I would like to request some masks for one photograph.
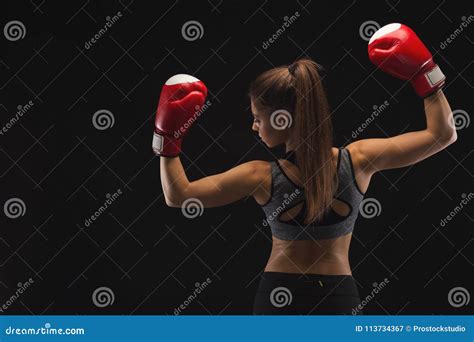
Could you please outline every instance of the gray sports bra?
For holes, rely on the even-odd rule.
[[[355,179],[355,175],[349,150],[340,147],[337,164],[338,187],[335,193],[334,198],[346,204],[350,209],[348,216],[341,216],[332,209],[325,215],[321,221],[316,224],[312,223],[305,225],[304,220],[306,208],[306,203],[304,195],[304,188],[297,185],[286,175],[278,160],[272,161],[271,166],[272,182],[270,200],[261,206],[266,215],[265,224],[270,226],[273,235],[277,238],[283,240],[304,240],[327,239],[336,238],[350,233],[353,231],[356,219],[358,215],[360,202],[363,200],[364,195],[358,187]],[[283,213],[301,203],[305,203],[297,216],[287,221],[281,221],[280,217]],[[294,152],[292,151],[287,154],[285,159],[289,160],[295,164]]]

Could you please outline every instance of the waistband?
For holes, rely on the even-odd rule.
[[[330,295],[359,296],[357,285],[352,275],[340,275],[310,274],[286,273],[280,272],[263,272],[257,292],[271,292],[278,287],[285,287],[295,294],[317,296]]]
[[[281,272],[266,271],[262,273],[262,278],[271,279],[299,280],[305,280],[309,281],[320,280],[340,280],[346,278],[351,278],[353,281],[354,279],[352,275],[338,275],[316,274],[289,273]]]

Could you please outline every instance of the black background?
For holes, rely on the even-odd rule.
[[[25,204],[24,215],[14,219],[0,213],[1,304],[31,277],[35,282],[6,310],[6,314],[170,314],[194,292],[195,285],[209,278],[213,281],[181,314],[251,314],[254,293],[271,248],[270,231],[261,225],[264,214],[252,198],[219,208],[205,209],[201,217],[186,219],[179,208],[166,207],[159,176],[159,160],[151,151],[154,112],[162,85],[173,74],[186,73],[198,77],[209,87],[211,106],[193,127],[185,140],[181,159],[190,181],[222,171],[252,159],[270,160],[283,152],[282,146],[269,150],[252,131],[247,85],[262,71],[308,55],[326,68],[324,79],[333,113],[336,147],[352,142],[351,132],[369,117],[373,107],[388,100],[389,106],[356,139],[391,136],[425,128],[423,101],[417,97],[410,85],[376,70],[367,58],[367,43],[358,32],[362,24],[372,19],[380,25],[399,21],[413,28],[431,50],[448,80],[444,91],[453,109],[473,114],[473,23],[443,49],[439,47],[473,11],[468,2],[356,1],[305,2],[235,1],[118,2],[109,0],[80,2],[58,1],[21,1],[1,2],[1,28],[14,19],[22,22],[27,30],[24,38],[13,42],[0,36],[0,111],[2,127],[14,117],[18,106],[33,101],[34,106],[0,138],[1,205],[11,198],[20,198]],[[390,283],[365,307],[365,314],[472,314],[472,304],[455,309],[448,301],[448,292],[459,285],[472,292],[472,243],[473,215],[471,203],[443,228],[439,224],[472,188],[472,125],[459,130],[457,143],[415,166],[375,174],[366,195],[381,202],[381,214],[373,219],[358,218],[350,251],[350,260],[362,299],[371,292],[373,285],[387,278]],[[93,290],[103,286],[114,291],[114,304],[98,308],[92,301]],[[114,126],[104,130],[95,129],[91,117],[101,108],[113,112]],[[180,33],[184,22],[196,20],[203,26],[202,38],[187,42]],[[84,45],[106,24],[106,18],[120,11],[124,15],[88,50]],[[123,194],[88,228],[85,221],[119,188]],[[262,46],[296,10],[301,16],[266,50]]]

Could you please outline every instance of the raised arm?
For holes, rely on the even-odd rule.
[[[152,146],[155,154],[160,156],[160,172],[163,191],[167,205],[175,207],[180,206],[187,198],[197,198],[203,203],[204,207],[211,207],[223,205],[236,201],[242,198],[259,192],[264,177],[269,174],[269,166],[267,162],[261,161],[255,161],[244,163],[225,172],[203,178],[197,181],[189,182],[179,157],[181,150],[181,143],[191,126],[203,112],[207,89],[203,82],[190,75],[179,74],[168,79],[163,88],[161,93],[155,120],[155,129]]]
[[[416,163],[440,151],[455,141],[457,137],[453,119],[451,109],[441,89],[445,82],[445,77],[438,65],[434,62],[431,54],[426,47],[411,29],[403,24],[394,23],[385,26],[374,33],[369,42],[368,48],[369,58],[377,67],[385,72],[403,80],[409,81],[419,96],[424,98],[424,103],[426,119],[426,129],[383,139],[367,139],[354,142],[348,146],[361,171],[367,175],[382,170],[403,167]]]
[[[456,141],[457,137],[456,131],[454,127],[451,109],[442,91],[440,90],[432,95],[424,99],[425,112],[427,125],[426,129],[419,131],[411,132],[388,138],[365,139],[354,142],[347,146],[353,156],[354,160],[357,160],[361,171],[367,174],[371,174],[383,170],[403,167],[417,163],[444,149],[449,145]]]
[[[269,176],[269,164],[264,161],[252,161],[241,164],[225,172],[205,177],[189,183],[179,157],[174,158],[161,158],[161,180],[167,206],[178,207],[187,199],[192,198],[197,198],[203,203],[203,207],[213,207],[222,206],[236,201],[251,195],[255,195],[262,190],[262,184],[266,176]]]

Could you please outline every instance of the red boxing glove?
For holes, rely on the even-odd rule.
[[[207,89],[203,82],[192,76],[184,74],[178,74],[168,79],[162,89],[155,120],[155,132],[153,138],[152,147],[155,154],[167,157],[176,157],[181,151],[181,143],[182,139],[187,133],[189,128],[199,115],[207,95]]]
[[[397,23],[393,23],[385,26],[376,31],[371,38],[368,44],[368,52],[371,62],[387,73],[403,80],[409,80],[419,96],[426,97],[435,92],[443,86],[445,82],[445,76],[440,69],[438,65],[433,62],[432,55],[413,31],[408,27],[402,24]]]

